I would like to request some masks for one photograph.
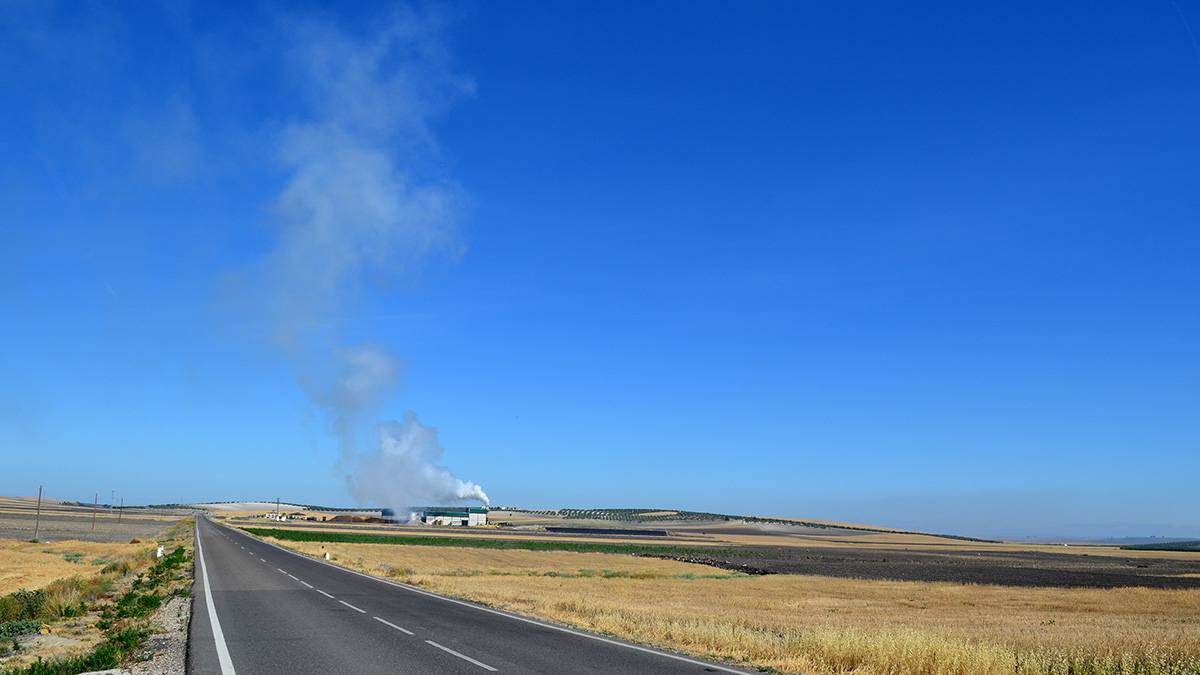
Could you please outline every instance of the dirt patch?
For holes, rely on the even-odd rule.
[[[81,656],[91,651],[100,640],[95,631],[89,630],[80,622],[72,622],[63,626],[55,628],[55,632],[48,634],[35,634],[22,636],[15,639],[20,648],[18,656],[6,660],[4,668],[24,667],[38,658],[48,659]]]
[[[1200,554],[1193,560],[1146,558],[1128,558],[1035,552],[985,551],[959,551],[951,552],[786,546],[782,547],[748,547],[723,554],[645,554],[650,556],[706,565],[755,575],[784,574],[904,581],[942,582],[1030,587],[1103,588],[1136,587],[1167,589],[1200,588]]]
[[[335,523],[359,523],[382,524],[395,524],[394,520],[388,520],[383,518],[371,516],[347,515],[338,515],[329,519],[328,522]]]

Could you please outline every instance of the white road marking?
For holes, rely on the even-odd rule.
[[[401,589],[465,607],[522,622],[631,650],[643,652],[704,667],[711,670],[743,675],[750,671],[726,667],[712,662],[708,662],[606,637],[518,615],[456,599],[395,581],[384,579],[339,566],[334,563],[318,560],[318,562],[354,575]],[[275,546],[282,551],[288,550]]]
[[[312,588],[314,587],[310,584],[306,582],[301,580],[300,583],[310,588]]]
[[[290,574],[286,575],[288,576],[294,580],[295,580],[299,581],[300,580],[296,577]]]
[[[282,573],[286,574],[288,573],[280,568],[278,568],[276,569]]]
[[[340,599],[338,602],[360,613],[366,613],[365,611],[350,604]]]
[[[404,633],[408,635],[414,635],[413,632],[401,627],[394,624],[388,621],[376,616],[374,619],[384,624]]]
[[[315,590],[319,593],[320,593],[331,599],[335,599],[333,598],[335,597],[322,590],[318,589],[313,589]]]
[[[212,591],[210,586],[203,554],[197,525],[195,535],[195,546],[201,569],[206,603],[222,675],[236,675],[225,641],[212,597]]]
[[[426,640],[426,643],[431,645],[448,653],[460,658],[489,671],[495,672],[497,669],[486,664],[464,655],[430,640]]]
[[[315,562],[321,563],[334,569],[410,592],[419,594],[465,607],[548,629],[569,634],[626,649],[642,652],[707,668],[714,671],[745,675],[751,671],[727,667],[711,661],[704,661],[598,635],[551,623],[529,618],[460,600],[402,583],[369,575],[316,558]],[[292,555],[301,555],[269,542],[260,542]]]

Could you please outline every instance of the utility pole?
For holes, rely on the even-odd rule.
[[[275,515],[277,521],[280,513],[280,499],[277,495],[277,501]]]
[[[115,500],[115,489],[110,492],[110,505],[109,503],[110,517],[112,516]]]
[[[120,507],[118,511],[118,524],[120,524],[123,513],[123,496],[121,499]]]
[[[93,513],[92,530],[93,532],[95,528],[97,505],[98,507],[98,491],[95,495]]]
[[[39,484],[39,491],[36,514],[35,519],[35,530],[34,534],[33,539],[37,539],[40,523],[40,507],[42,498],[42,494],[43,486]]]

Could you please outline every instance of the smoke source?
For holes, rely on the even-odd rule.
[[[347,476],[349,490],[364,502],[375,502],[398,506],[442,503],[450,501],[476,500],[489,505],[489,500],[481,488],[471,482],[458,479],[446,468],[438,465],[444,449],[438,444],[436,428],[421,425],[414,411],[405,411],[402,422],[388,422],[377,425],[378,441],[377,451],[356,457],[357,466],[353,476]]]
[[[436,147],[428,128],[428,120],[472,87],[451,73],[436,35],[437,21],[402,10],[384,31],[367,39],[351,38],[326,22],[295,25],[292,44],[299,45],[290,56],[297,80],[312,105],[312,118],[280,127],[278,150],[289,180],[273,206],[277,217],[277,243],[260,267],[256,287],[272,320],[273,342],[287,355],[310,402],[326,418],[339,443],[338,468],[358,503],[402,508],[416,503],[488,499],[479,486],[455,478],[439,461],[443,452],[433,428],[423,426],[410,410],[401,421],[378,424],[376,445],[360,442],[364,425],[399,385],[405,363],[380,343],[346,344],[343,333],[357,317],[362,303],[378,286],[413,278],[435,253],[453,258],[462,251],[456,227],[462,191],[450,180],[419,179],[420,167],[435,165]]]

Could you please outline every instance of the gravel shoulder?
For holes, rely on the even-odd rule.
[[[191,614],[192,596],[176,597],[161,607],[151,621],[156,631],[147,640],[143,647],[145,654],[150,660],[138,663],[129,670],[130,675],[184,675],[186,658],[188,629]]]

